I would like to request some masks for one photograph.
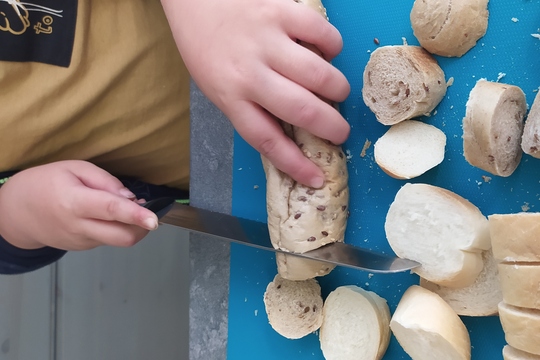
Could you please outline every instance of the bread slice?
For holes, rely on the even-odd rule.
[[[448,190],[431,185],[418,183],[416,184],[406,184],[401,187],[390,207],[386,217],[385,228],[386,236],[391,247],[397,256],[417,261],[422,265],[413,270],[418,275],[436,284],[452,287],[464,287],[473,284],[483,268],[483,262],[481,252],[490,248],[490,243],[487,219],[476,206],[460,196]]]
[[[517,167],[522,156],[521,142],[523,130],[523,122],[527,109],[525,95],[519,87],[496,82],[490,82],[482,79],[478,81],[470,93],[466,106],[466,114],[463,120],[463,138],[464,156],[471,165],[496,175],[506,177],[511,175]]]
[[[536,355],[540,355],[540,310],[515,307],[502,302],[499,305],[499,315],[500,319],[507,343],[514,348]]]
[[[391,126],[389,130],[381,137],[377,140],[374,146],[374,156],[376,162],[384,172],[393,177],[399,179],[410,179],[418,176],[441,163],[444,157],[446,142],[446,137],[444,133],[434,126],[415,120],[407,120]]]
[[[421,46],[431,53],[448,57],[460,57],[476,45],[478,39],[485,35],[488,24],[488,0],[416,0],[409,15],[414,34]]]
[[[450,306],[439,295],[414,284],[405,291],[391,319],[390,327],[394,335],[404,350],[414,360],[461,360],[470,359],[471,346],[468,332],[463,322]]]
[[[528,114],[525,122],[524,129],[521,146],[523,152],[536,158],[540,158],[540,92],[538,92],[535,98]]]
[[[293,281],[284,279],[278,274],[268,285],[264,297],[265,308],[269,322],[273,329],[281,335],[290,339],[296,339],[301,338],[319,329],[322,323],[323,300],[321,294],[321,289],[318,283],[315,279],[310,279],[302,281]]]
[[[521,212],[510,214],[493,214],[488,216],[492,247],[494,256],[497,260],[505,262],[540,262],[540,213],[534,212]]]
[[[514,348],[508,345],[505,345],[502,352],[503,356],[503,360],[540,360],[540,356],[528,353]]]
[[[364,70],[362,95],[365,103],[375,115],[378,121],[385,125],[390,125],[431,112],[444,97],[447,87],[444,73],[436,61],[429,53],[419,46],[404,46],[385,46],[377,48],[372,54]]]
[[[323,316],[323,322],[320,329],[320,344],[325,360],[332,360],[381,359],[386,351],[390,338],[390,330],[389,326],[390,318],[389,308],[385,300],[376,294],[356,286],[351,285],[338,287],[330,293],[324,303]]]
[[[293,255],[282,253],[276,253],[276,260],[278,272],[284,279],[299,281],[327,275],[337,266],[335,264],[323,262],[315,260],[303,258]]]
[[[499,267],[499,275],[501,286],[503,299],[505,303],[515,306],[529,308],[540,309],[540,263],[534,263],[529,264],[525,263],[502,263],[498,265]]]
[[[498,304],[503,298],[497,265],[491,250],[486,250],[482,252],[482,258],[484,263],[484,267],[472,285],[461,288],[454,288],[438,285],[421,278],[420,283],[421,286],[437,294],[451,306],[458,315],[471,316],[488,316],[498,314]]]

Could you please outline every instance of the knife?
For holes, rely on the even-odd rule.
[[[205,234],[209,237],[250,246],[260,249],[284,253],[309,259],[326,262],[341,266],[377,273],[393,273],[405,271],[420,266],[418,262],[393,256],[382,254],[341,242],[337,242],[325,245],[317,249],[302,253],[294,253],[274,248],[271,242],[267,224],[265,223],[202,209],[176,202],[174,198],[166,198],[154,199],[140,205],[154,212],[158,217],[160,223],[182,228],[193,233]]]

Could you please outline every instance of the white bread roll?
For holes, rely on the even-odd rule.
[[[269,233],[274,247],[291,252],[301,253],[318,248],[326,244],[339,241],[343,242],[348,214],[349,191],[346,158],[340,147],[315,136],[303,129],[282,123],[285,132],[302,150],[305,155],[323,170],[325,177],[324,186],[318,190],[300,185],[278,169],[262,156],[263,166],[266,174],[267,184],[267,208]],[[302,280],[324,275],[330,272],[335,266],[328,263],[309,261],[305,261],[305,266],[301,266],[302,259],[283,254],[277,256],[279,274],[287,279]],[[294,0],[313,8],[326,18],[326,11],[320,0]],[[311,46],[303,44],[314,51],[319,52]]]
[[[330,293],[324,303],[323,316],[323,322],[320,329],[320,342],[322,351],[326,360],[358,360],[362,359],[369,360],[381,359],[386,351],[390,338],[390,314],[388,306],[385,300],[376,294],[353,285],[339,287]]]
[[[494,256],[497,260],[505,262],[540,262],[540,213],[534,212],[522,212],[511,214],[493,214],[488,216],[492,247]]]
[[[451,306],[458,315],[469,316],[485,316],[496,315],[498,312],[498,304],[503,298],[501,289],[501,285],[499,281],[497,263],[493,257],[491,250],[482,251],[482,256],[484,263],[484,267],[472,285],[461,288],[454,288],[437,285],[422,278],[420,280],[420,285],[425,288],[437,294]]]
[[[503,298],[504,302],[510,305],[527,308],[540,309],[540,265],[537,263],[528,264],[518,263],[501,263],[499,266],[499,275],[502,291]]]
[[[441,163],[444,157],[446,142],[446,136],[441,130],[431,125],[415,120],[407,120],[391,126],[389,130],[375,142],[374,149],[374,155],[376,163],[380,166],[383,171],[392,177],[399,179],[410,179],[418,176]]]
[[[540,92],[538,92],[535,98],[528,114],[525,122],[521,145],[523,152],[536,158],[540,158]]]
[[[517,167],[522,155],[521,142],[523,130],[523,120],[527,110],[525,95],[519,87],[502,83],[479,80],[471,91],[466,106],[466,114],[463,120],[463,138],[464,156],[471,165],[496,175],[506,177],[511,175]]]
[[[540,311],[535,309],[528,309],[516,307],[502,302],[499,305],[499,315],[500,319],[507,343],[514,348],[536,355],[540,355]]]
[[[472,48],[481,37],[485,35],[488,24],[488,0],[415,0],[410,15],[411,24],[415,35],[421,46],[431,53],[448,57],[460,57]]]
[[[502,353],[503,357],[503,360],[540,360],[540,356],[528,353],[514,348],[508,345],[504,345]]]
[[[322,323],[323,300],[321,294],[321,289],[318,283],[315,279],[310,279],[302,281],[294,281],[283,279],[278,273],[273,281],[268,284],[264,297],[265,308],[269,322],[273,329],[281,335],[290,339],[296,339],[301,338],[319,329]]]
[[[365,103],[375,115],[378,121],[385,125],[390,125],[431,112],[440,103],[446,92],[447,86],[444,73],[434,58],[420,46],[385,46],[377,48],[372,54],[364,70],[362,95]]]
[[[419,184],[406,184],[401,187],[389,209],[385,223],[386,236],[391,247],[397,256],[417,261],[422,265],[413,270],[417,275],[437,284],[452,287],[464,287],[473,284],[483,267],[483,262],[481,252],[490,248],[488,221],[476,206],[460,196],[448,190],[431,185]]]
[[[413,285],[405,291],[391,319],[390,327],[394,335],[407,354],[414,360],[463,360],[470,359],[471,344],[468,331],[460,318],[448,304],[438,295],[419,286]]]

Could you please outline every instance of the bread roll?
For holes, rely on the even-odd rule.
[[[493,214],[488,216],[492,247],[494,256],[497,260],[507,262],[540,262],[540,213],[521,212],[512,214]]]
[[[407,120],[391,126],[389,130],[381,137],[377,140],[374,146],[374,156],[376,162],[384,172],[393,177],[399,179],[410,179],[418,176],[441,163],[444,158],[445,147],[446,143],[446,136],[441,130],[431,125],[415,120]]]
[[[282,123],[285,132],[302,150],[305,156],[321,168],[325,176],[324,186],[317,190],[296,183],[291,177],[275,168],[266,158],[262,158],[267,181],[267,208],[269,233],[274,247],[291,252],[301,253],[318,248],[326,244],[339,241],[343,242],[348,214],[349,191],[346,158],[340,147],[315,136],[301,128]],[[280,253],[277,257],[279,274],[286,278],[298,280],[307,279],[327,274],[336,266],[328,263],[311,261],[304,261],[305,266],[301,266],[303,259]],[[326,11],[319,0],[297,0],[313,8],[326,17]]]
[[[385,125],[392,125],[431,112],[439,103],[445,95],[447,86],[444,73],[436,61],[427,51],[417,46],[384,46],[378,48],[372,53],[363,73],[363,86],[362,93],[364,102],[375,115],[378,121]]]
[[[323,300],[321,296],[321,289],[318,283],[315,279],[310,279],[302,281],[292,281],[284,279],[277,274],[274,279],[267,287],[264,297],[265,308],[269,322],[273,329],[281,335],[287,338],[296,339],[303,337],[319,329],[322,323]]]
[[[521,307],[540,309],[540,264],[536,263],[529,264],[517,263],[502,263],[498,265],[499,267],[499,276],[502,290],[502,294],[504,302],[510,305]]]
[[[390,338],[390,313],[386,301],[375,293],[368,291],[356,286],[340,286],[329,294],[324,304],[323,315],[323,322],[320,329],[320,342],[322,351],[326,360],[334,360],[381,359],[386,351]]]
[[[386,236],[391,247],[397,256],[417,261],[422,265],[413,270],[418,275],[436,284],[452,287],[464,287],[473,284],[483,268],[483,262],[481,252],[490,248],[488,221],[476,206],[460,196],[448,190],[431,185],[419,184],[405,184],[398,192],[388,211],[385,223]]]
[[[460,318],[448,304],[438,295],[419,286],[413,285],[405,291],[391,319],[390,327],[394,335],[407,354],[414,360],[461,360],[470,359],[471,345],[468,331]]]
[[[490,249],[482,252],[482,258],[484,262],[484,267],[472,285],[461,288],[454,288],[438,285],[421,278],[420,283],[421,286],[439,295],[442,299],[446,301],[458,315],[469,316],[488,316],[498,314],[498,304],[503,298],[501,289],[501,285],[499,281],[497,264]]]
[[[522,156],[521,141],[523,130],[523,120],[527,110],[527,106],[524,93],[519,87],[511,85],[483,80],[479,80],[471,91],[466,106],[466,115],[463,121],[463,136],[464,156],[471,165],[496,175],[506,177],[511,175],[517,167]]]
[[[514,348],[508,345],[505,345],[502,352],[503,356],[503,360],[540,360],[540,356],[528,353]]]
[[[540,92],[538,92],[534,100],[525,122],[521,145],[522,151],[536,158],[540,158]]]
[[[520,308],[501,302],[499,305],[499,317],[505,334],[505,338],[508,344],[517,349],[536,355],[540,355],[540,310]]]
[[[415,35],[421,46],[431,53],[448,57],[460,57],[472,48],[481,37],[485,35],[488,24],[488,0],[415,0],[410,15],[411,24]]]

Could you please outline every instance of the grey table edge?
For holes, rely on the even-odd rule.
[[[189,355],[189,360],[219,360],[227,358],[229,277],[230,273],[230,247],[229,243],[206,239],[201,235],[191,234],[189,248],[190,256]],[[190,201],[193,206],[219,212],[230,214],[232,205],[232,170],[234,129],[224,114],[209,101],[193,81],[191,87],[191,109],[190,150],[191,154]]]

